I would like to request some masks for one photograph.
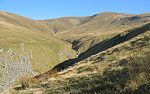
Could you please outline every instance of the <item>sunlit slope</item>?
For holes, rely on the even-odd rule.
[[[38,28],[32,28],[24,26],[20,26],[20,22],[18,25],[16,20],[14,22],[9,19],[0,16],[0,18],[3,18],[3,20],[0,20],[0,49],[6,49],[10,48],[16,51],[18,51],[20,48],[20,43],[24,43],[25,47],[24,47],[26,51],[30,51],[31,50],[33,55],[32,56],[31,61],[33,68],[34,71],[39,72],[44,72],[48,70],[60,62],[65,60],[74,56],[74,50],[73,52],[70,48],[70,45],[57,39],[53,37],[47,33],[41,31],[37,31],[40,29]],[[27,24],[29,23],[24,22]],[[16,18],[17,20],[19,19],[17,18]],[[33,25],[28,25],[31,26]],[[43,28],[42,26],[41,28]],[[40,27],[40,24],[39,25]],[[38,30],[35,30],[36,29]]]
[[[42,23],[38,21],[27,18],[22,16],[6,12],[2,11],[0,11],[0,22],[5,22],[15,25],[15,26],[24,28],[36,31],[49,33],[50,34],[52,35],[53,31],[49,29],[49,27]]]
[[[87,58],[79,62],[78,62],[73,66],[71,66],[57,73],[56,75],[54,71],[53,71],[46,75],[46,74],[40,76],[39,82],[38,82],[33,85],[32,82],[30,87],[22,90],[17,87],[5,93],[5,94],[22,93],[22,92],[27,93],[31,92],[33,93],[38,92],[46,94],[92,94],[96,93],[101,94],[149,94],[150,80],[150,68],[149,70],[150,64],[150,32],[149,23],[146,24],[139,27],[128,30],[129,32],[125,31],[123,36],[123,32],[121,34],[124,38],[116,40],[119,41],[123,39],[127,41],[125,41],[114,46],[106,50],[102,51]],[[133,37],[137,32],[138,34],[139,35]],[[128,38],[131,37],[131,39],[127,40],[127,36],[128,34]],[[140,32],[143,31],[145,32]]]
[[[87,21],[89,21],[87,20],[91,18],[87,16],[88,17],[65,17],[53,19],[49,19],[41,20],[38,22],[42,22],[42,23],[47,25],[52,31],[53,29],[53,32],[58,33],[63,31],[66,30],[74,28],[77,26],[78,26],[86,22]]]
[[[64,31],[57,34],[57,37],[61,39],[65,40],[73,44],[73,49],[78,50],[80,54],[81,53],[83,52],[94,45],[95,45],[105,39],[109,38],[118,34],[125,30],[135,27],[142,24],[150,21],[150,15],[149,13],[145,14],[138,15],[132,14],[114,13],[110,12],[105,12],[107,13],[102,13],[98,14],[88,17],[88,20],[85,20],[87,21],[75,27]]]

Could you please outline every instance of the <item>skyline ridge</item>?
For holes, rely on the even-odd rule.
[[[148,12],[150,11],[150,3],[146,3],[149,1],[145,0],[133,0],[119,1],[119,0],[116,2],[113,0],[100,0],[102,1],[96,0],[93,1],[89,0],[74,0],[76,1],[66,0],[61,1],[59,0],[43,0],[45,1],[38,0],[40,1],[34,0],[27,0],[23,1],[17,0],[12,1],[8,0],[1,0],[0,3],[0,10],[6,11],[17,14],[26,16],[26,17],[34,19],[39,19],[56,18],[68,16],[83,16],[90,15],[101,12],[106,12],[108,11],[117,12],[131,14],[139,14],[143,13]]]
[[[45,18],[39,19],[31,18],[27,16],[16,13],[11,12],[3,10],[0,10],[0,13],[8,13],[13,14],[19,16],[25,17],[33,20],[43,20],[56,19],[63,18],[76,17],[85,17],[97,15],[105,13],[109,13],[120,14],[135,15],[141,15],[146,14],[150,14],[150,12],[138,13],[140,14],[136,13],[138,14],[133,13],[129,13],[117,12],[110,11],[100,12],[94,14],[82,16],[78,15],[77,16],[75,15],[68,16],[70,15],[66,16],[62,16],[54,18]]]

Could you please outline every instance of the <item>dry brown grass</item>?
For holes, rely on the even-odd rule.
[[[18,84],[22,85],[21,86],[15,89],[25,89],[34,87],[35,84],[36,86],[39,82],[39,80],[34,78],[34,77],[27,75],[25,75],[21,77],[20,78],[18,82]]]

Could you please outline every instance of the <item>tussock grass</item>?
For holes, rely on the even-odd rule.
[[[33,87],[36,83],[37,85],[39,81],[33,77],[28,75],[25,75],[21,77],[20,78],[18,83],[22,84],[21,85],[20,89],[24,89]],[[16,89],[17,89],[17,88],[16,87]]]

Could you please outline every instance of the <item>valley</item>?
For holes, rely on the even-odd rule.
[[[148,90],[150,81],[149,76],[150,71],[148,67],[150,66],[150,53],[150,13],[140,14],[128,14],[109,12],[105,12],[96,14],[91,16],[79,17],[66,17],[53,19],[35,20],[7,12],[1,11],[0,14],[0,49],[5,52],[0,52],[0,63],[4,63],[4,65],[0,65],[0,69],[5,71],[0,72],[0,83],[4,83],[0,85],[0,92],[4,91],[3,94],[30,94],[37,92],[41,92],[38,94],[90,94],[97,93],[112,94],[128,94],[126,93],[140,94],[141,90],[148,94],[149,92]],[[9,53],[6,53],[11,50],[14,53],[12,58],[9,58]],[[12,77],[17,77],[11,80],[7,84],[7,80],[12,79],[6,75],[10,75],[11,72]],[[10,65],[14,71],[5,69]],[[24,77],[29,74],[31,77],[22,79],[19,78]],[[17,63],[20,60],[26,63],[21,64]],[[3,58],[8,55],[8,60]],[[11,65],[13,63],[15,67]],[[9,87],[11,89],[5,89]],[[22,49],[23,44],[23,51]],[[21,72],[17,71],[20,70]]]

